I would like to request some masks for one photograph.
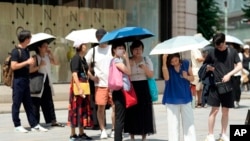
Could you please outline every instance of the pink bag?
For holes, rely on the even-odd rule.
[[[119,89],[123,88],[123,84],[122,73],[116,66],[114,60],[115,59],[112,59],[110,65],[109,70],[108,83],[108,87],[112,90],[121,90]]]

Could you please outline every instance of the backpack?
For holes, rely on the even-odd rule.
[[[13,75],[13,70],[11,68],[11,53],[8,53],[8,55],[5,60],[3,64],[2,71],[3,72],[2,74],[3,76],[2,75],[3,80],[3,84],[7,86],[12,87]],[[19,53],[19,57],[21,57],[21,49],[17,48]]]
[[[114,59],[112,59],[110,63],[109,71],[108,82],[108,87],[112,90],[119,90],[123,87],[123,83],[122,72],[117,68],[115,64]]]

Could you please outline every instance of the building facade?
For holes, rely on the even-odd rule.
[[[177,35],[193,35],[196,33],[197,23],[197,0],[52,0],[0,0],[0,30],[1,36],[0,41],[1,45],[0,58],[0,68],[8,52],[10,52],[18,42],[16,36],[19,31],[23,29],[27,29],[34,33],[43,32],[51,34],[57,37],[55,41],[50,44],[51,49],[59,61],[60,65],[52,67],[53,81],[56,85],[68,85],[71,78],[69,66],[70,54],[72,51],[72,42],[66,40],[65,36],[69,33],[74,30],[90,28],[104,28],[109,31],[126,26],[140,26],[148,29],[155,35],[154,37],[142,40],[145,46],[144,55],[148,56],[152,59],[154,66],[156,79],[162,79],[161,74],[161,56],[159,55],[149,56],[149,53],[156,44]],[[0,89],[2,89],[6,86],[1,85]]]

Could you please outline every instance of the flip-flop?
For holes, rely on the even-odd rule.
[[[51,126],[56,127],[64,127],[66,126],[60,123],[53,123],[55,124],[51,124]]]

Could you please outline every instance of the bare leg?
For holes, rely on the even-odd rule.
[[[75,130],[75,128],[71,127],[71,136],[76,135]]]
[[[210,111],[208,122],[209,134],[213,134],[214,127],[215,123],[215,119],[217,114],[219,110],[219,107],[212,107],[211,112]]]
[[[105,114],[105,105],[98,105],[97,116],[99,124],[101,130],[105,129],[104,124],[105,116],[104,118]]]
[[[83,135],[84,131],[84,128],[83,127],[79,127],[79,135]]]
[[[229,115],[228,117],[229,109],[224,107],[223,106],[222,111],[221,125],[222,127],[221,134],[226,134],[226,130],[227,130]]]
[[[134,138],[134,134],[130,134],[131,140],[132,141],[136,140]]]
[[[146,134],[143,134],[142,137],[142,141],[146,141]]]

